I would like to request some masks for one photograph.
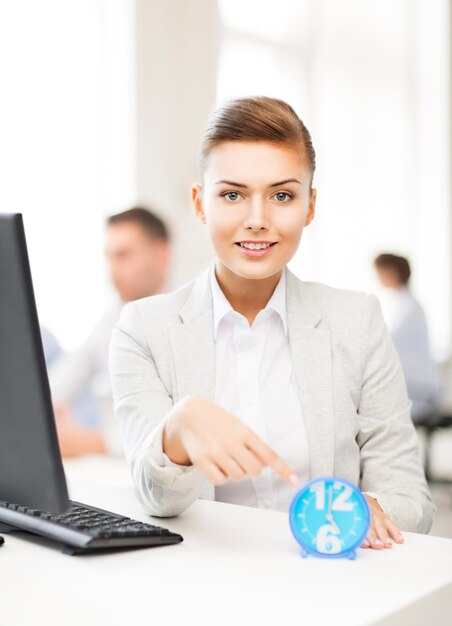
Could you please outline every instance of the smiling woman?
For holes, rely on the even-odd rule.
[[[294,255],[298,247],[304,227],[310,224],[315,214],[316,190],[311,187],[313,171],[300,133],[299,143],[277,144],[267,139],[214,141],[207,154],[205,149],[202,159],[203,169],[203,183],[193,185],[192,194],[197,213],[202,223],[206,224],[218,258],[216,273],[222,288],[233,298],[234,285],[242,279],[259,279],[260,302],[254,301],[254,313],[264,307],[281,275],[281,271]],[[255,251],[246,248],[255,248],[257,244],[267,244],[264,250]],[[250,259],[259,258],[263,262],[251,263]],[[229,173],[227,180],[221,176],[223,172]],[[240,304],[236,301],[231,303],[235,309]],[[248,302],[250,297],[244,294]]]
[[[150,297],[126,304],[113,334],[109,354],[115,409],[138,497],[150,515],[177,516],[199,497],[288,512],[298,485],[314,478],[334,474],[362,488],[371,509],[371,527],[362,547],[379,549],[403,542],[400,529],[428,533],[432,522],[432,502],[419,457],[417,437],[410,416],[410,405],[400,363],[386,328],[378,299],[369,293],[332,288],[324,284],[300,281],[286,266],[298,249],[304,228],[315,218],[316,191],[312,186],[316,157],[308,130],[292,108],[281,100],[262,96],[229,101],[215,111],[207,127],[201,150],[201,180],[192,185],[193,206],[198,219],[207,229],[216,257],[201,276],[171,293]]]

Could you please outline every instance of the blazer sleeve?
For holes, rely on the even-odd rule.
[[[197,467],[173,465],[167,467],[163,464],[162,435],[165,423],[165,417],[173,405],[173,401],[159,376],[153,356],[145,338],[141,316],[136,302],[129,302],[123,308],[120,318],[113,330],[109,350],[109,366],[113,395],[113,406],[122,438],[125,455],[131,471],[134,488],[137,497],[147,512],[154,516],[167,517],[178,515],[191,505],[201,494],[208,480]]]
[[[385,512],[392,517],[401,530],[426,533],[431,530],[434,508],[421,461],[418,437],[410,415],[411,403],[409,399],[401,363],[385,323],[379,299],[374,294],[366,294],[367,302],[364,308],[363,335],[361,339],[362,368],[361,379],[362,383],[358,409],[359,427],[357,442],[360,448],[360,486],[363,491],[373,492]]]

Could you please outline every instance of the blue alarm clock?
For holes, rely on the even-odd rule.
[[[289,512],[289,520],[292,533],[301,547],[301,556],[306,557],[310,554],[320,557],[329,558],[347,557],[351,559],[356,559],[356,550],[366,537],[370,526],[371,516],[367,501],[360,489],[350,482],[340,477],[331,476],[317,478],[307,483],[297,492],[292,501]]]

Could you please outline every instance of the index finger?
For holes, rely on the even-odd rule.
[[[290,484],[294,485],[299,484],[300,480],[293,470],[278,456],[276,452],[258,437],[251,429],[246,440],[247,445],[259,458],[263,464],[270,467],[286,481]]]

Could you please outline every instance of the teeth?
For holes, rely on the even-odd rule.
[[[270,246],[272,244],[268,243],[255,243],[257,244],[251,243],[240,243],[240,246],[248,249],[255,250],[264,249]]]

